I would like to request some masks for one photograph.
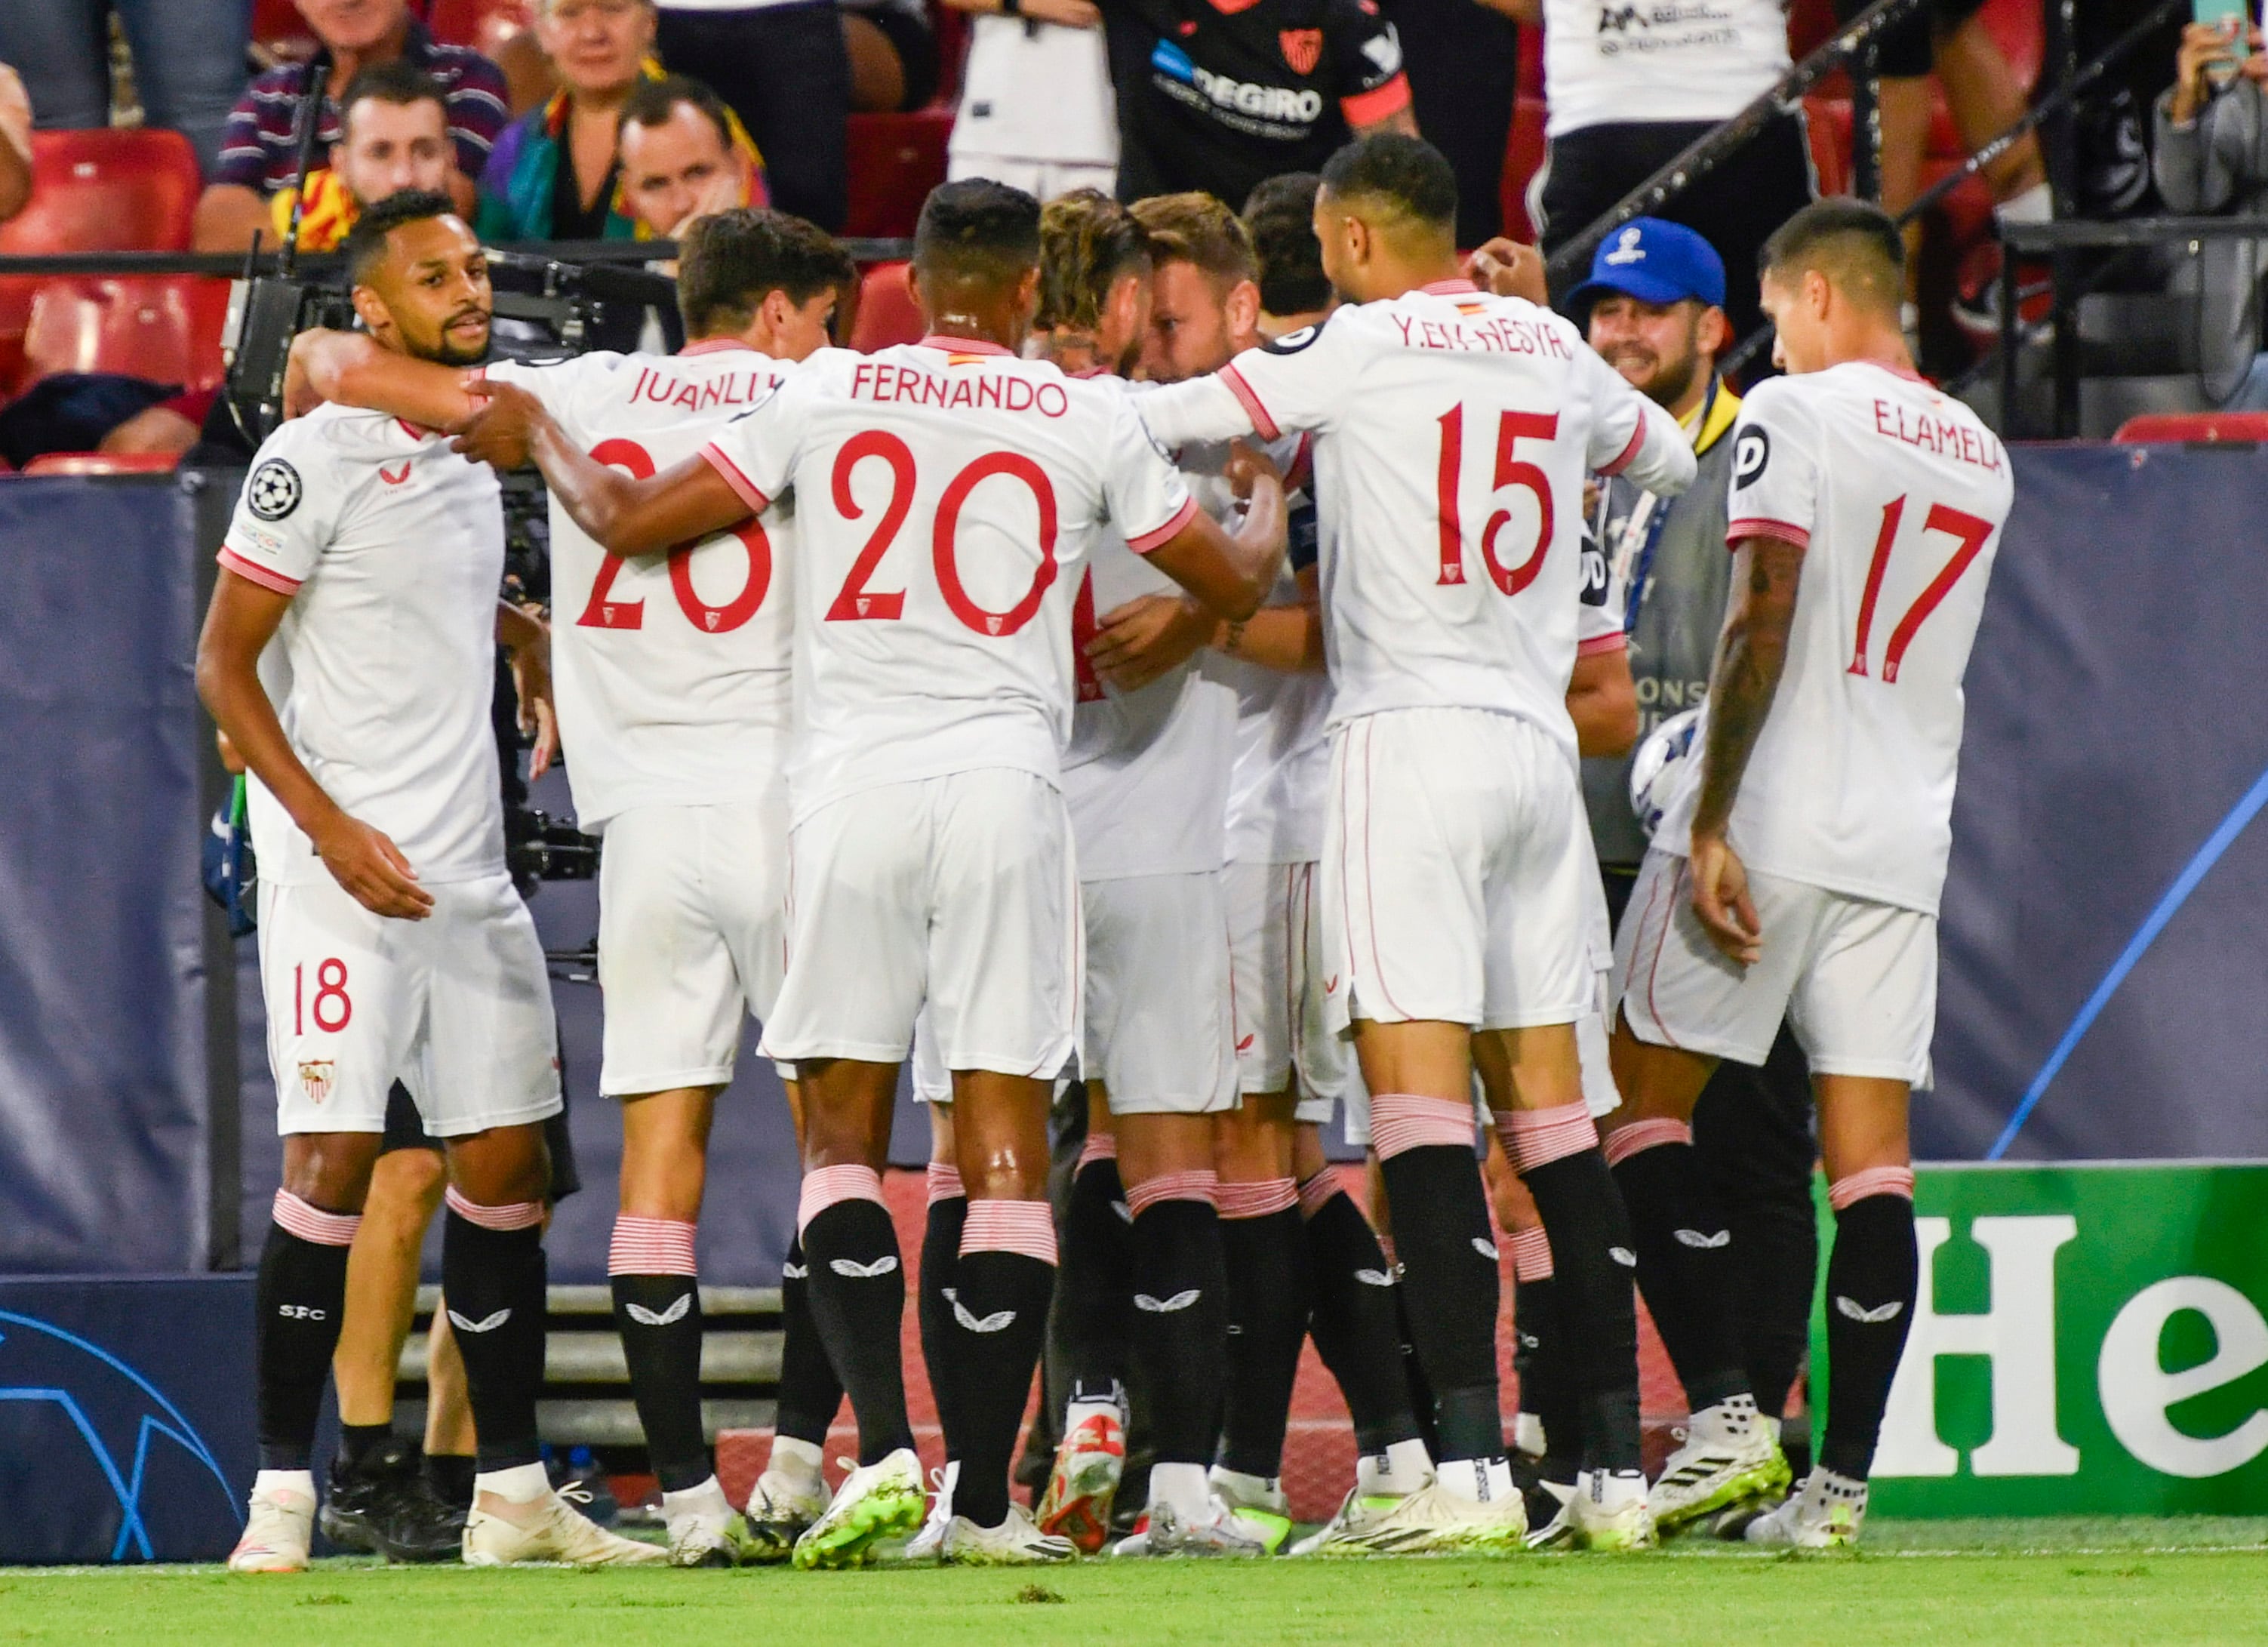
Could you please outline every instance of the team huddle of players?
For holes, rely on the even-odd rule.
[[[304,1568],[316,1496],[307,1457],[387,1090],[401,1080],[451,1157],[442,1269],[481,1450],[465,1561],[853,1566],[890,1549],[958,1564],[1056,1562],[1108,1542],[1136,1387],[1156,1461],[1123,1556],[1273,1554],[1291,1532],[1278,1478],[1294,1366],[1312,1333],[1354,1416],[1359,1476],[1337,1516],[1294,1548],[1320,1557],[1631,1547],[1734,1514],[1760,1543],[1849,1542],[1916,1289],[1907,1093],[1926,1074],[1964,669],[2011,484],[1999,442],[1912,373],[1899,332],[1900,240],[1872,208],[1829,201],[1792,219],[1764,255],[1783,366],[1742,409],[1729,517],[1736,572],[1706,715],[1675,758],[1642,763],[1663,821],[1614,940],[1577,777],[1600,683],[1627,670],[1620,609],[1581,548],[1586,479],[1620,474],[1661,495],[1693,481],[1692,438],[1528,295],[1520,261],[1459,258],[1448,166],[1418,139],[1380,135],[1339,152],[1312,194],[1325,294],[1313,313],[1264,314],[1250,234],[1209,196],[1037,201],[984,181],[945,185],[924,209],[912,274],[929,336],[869,356],[823,346],[850,268],[823,234],[769,212],[703,218],[681,247],[682,352],[488,366],[482,254],[438,197],[400,196],[367,213],[346,247],[364,333],[301,338],[294,398],[325,402],[263,446],[228,536],[199,679],[252,773],[262,957],[287,1167],[260,1277],[262,1466],[235,1569]],[[537,1460],[543,1305],[541,1121],[559,1103],[542,957],[503,869],[488,713],[497,639],[515,647],[526,711],[550,696],[525,618],[495,605],[502,544],[490,469],[534,462],[551,488],[556,717],[582,826],[602,834],[603,1089],[624,1114],[623,1195],[610,1256],[618,1324],[669,1527],[666,1549],[603,1533],[556,1496]],[[1759,1062],[1786,1019],[1810,1057],[1833,1207],[1828,1423],[1815,1469],[1797,1488],[1731,1347],[1721,1233],[1686,1126],[1718,1059]],[[749,1015],[788,1085],[803,1158],[776,1443],[749,1503],[725,1501],[701,1427],[696,1242],[705,1140]],[[1499,1146],[1521,1274],[1550,1277],[1577,1477],[1529,1499],[1512,1471],[1497,1384],[1498,1254],[1476,1134]],[[948,1461],[932,1496],[912,1444],[900,1349],[905,1274],[879,1177],[907,1059],[934,1135],[917,1315]],[[1634,1284],[1643,1285],[1695,1409],[1684,1444],[1651,1484],[1640,1466]],[[1052,1311],[1068,1398],[1052,1475],[1030,1510],[1010,1496],[1010,1468]],[[1087,1138],[1063,1218],[1048,1203],[1049,1109],[1061,1076],[1085,1082]],[[1336,1113],[1376,1158],[1388,1244],[1325,1163],[1320,1129]],[[830,1493],[820,1447],[845,1394],[858,1426],[858,1466]],[[1609,1166],[1645,1154],[1648,1194],[1626,1200]]]

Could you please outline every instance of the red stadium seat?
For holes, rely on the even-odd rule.
[[[28,476],[58,475],[85,476],[172,473],[180,462],[180,454],[152,453],[108,454],[100,453],[49,453],[35,458],[20,472]]]
[[[850,347],[864,353],[918,341],[924,333],[924,322],[910,290],[907,263],[895,262],[876,264],[865,270]]]
[[[429,26],[438,41],[468,47],[492,55],[497,46],[532,24],[533,0],[434,0],[428,11]]]
[[[954,118],[951,107],[933,107],[910,113],[854,114],[848,119],[850,203],[844,233],[853,237],[910,237],[922,205],[930,191],[946,179],[946,144]]]
[[[2117,428],[2113,439],[2119,443],[2226,442],[2268,442],[2268,412],[2209,411],[2195,413],[2151,414],[2132,417]]]
[[[142,129],[41,131],[33,134],[33,193],[26,210],[0,227],[0,255],[126,250],[172,251],[187,249],[201,180],[195,154],[186,138],[173,131]]]
[[[224,376],[218,340],[229,295],[225,280],[191,277],[56,279],[42,283],[34,299],[24,338],[25,369],[17,388],[61,372],[108,372],[129,374],[158,383],[179,383],[188,392],[217,388]]]

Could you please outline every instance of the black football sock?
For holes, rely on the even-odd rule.
[[[360,1215],[327,1212],[279,1188],[256,1283],[260,1468],[305,1471],[310,1465],[320,1405],[344,1311],[348,1257]]]
[[[1662,1341],[1686,1392],[1690,1410],[1698,1412],[1750,1391],[1734,1331],[1736,1308],[1732,1230],[1718,1206],[1685,1123],[1660,1119],[1636,1121],[1616,1131],[1603,1148],[1626,1211],[1638,1260],[1636,1275]]]
[[[928,1201],[918,1281],[917,1308],[921,1345],[949,1462],[959,1457],[954,1442],[961,1431],[956,1407],[962,1373],[956,1361],[959,1346],[954,1305],[958,1292],[960,1250],[969,1207],[957,1169],[932,1162],[928,1168]],[[983,1525],[997,1525],[998,1518]]]
[[[1373,1101],[1373,1126],[1391,1212],[1406,1320],[1432,1400],[1437,1463],[1498,1460],[1506,1457],[1498,1400],[1495,1333],[1500,1289],[1498,1255],[1473,1146],[1470,1107],[1408,1095],[1376,1095]]]
[[[1130,1218],[1115,1157],[1094,1153],[1096,1141],[1091,1138],[1089,1150],[1073,1178],[1064,1222],[1057,1324],[1064,1354],[1070,1401],[1123,1400],[1130,1336],[1132,1254]]]
[[[427,1453],[423,1458],[422,1471],[425,1482],[435,1497],[445,1503],[468,1510],[474,1501],[477,1460],[470,1455]]]
[[[902,1377],[901,1326],[905,1300],[904,1277],[894,1225],[881,1200],[879,1175],[870,1168],[839,1164],[806,1173],[803,1193],[802,1243],[808,1264],[810,1307],[830,1359],[847,1391],[858,1424],[860,1466],[873,1465],[896,1450],[913,1446]]]
[[[703,1314],[696,1271],[696,1226],[691,1222],[623,1215],[616,1219],[608,1257],[615,1324],[624,1352],[634,1400],[656,1474],[665,1492],[682,1492],[699,1486],[713,1473],[703,1432],[700,1403]]]
[[[1563,1319],[1547,1237],[1540,1227],[1514,1233],[1515,1282],[1514,1328],[1517,1343],[1514,1358],[1521,1413],[1534,1414],[1543,1429],[1545,1450],[1537,1469],[1543,1479],[1564,1486],[1573,1483],[1581,1467],[1583,1450],[1582,1406],[1579,1388],[1568,1365],[1572,1354]]]
[[[1890,1387],[1907,1338],[1917,1294],[1918,1268],[1910,1168],[1876,1168],[1852,1175],[1830,1186],[1837,1224],[1827,1271],[1828,1386],[1826,1429],[1818,1456],[1822,1466],[1857,1481],[1867,1479]]]
[[[843,1400],[843,1391],[811,1312],[808,1262],[799,1233],[792,1239],[782,1267],[782,1355],[774,1433],[821,1446]]]
[[[1543,1111],[1517,1112],[1498,1120],[1506,1150],[1531,1194],[1549,1238],[1563,1331],[1572,1352],[1567,1364],[1580,1396],[1586,1467],[1598,1473],[1626,1473],[1641,1470],[1633,1240],[1622,1201],[1586,1107],[1579,1103]]]
[[[1328,1171],[1301,1185],[1312,1290],[1309,1329],[1321,1358],[1337,1383],[1350,1411],[1359,1451],[1374,1457],[1394,1444],[1418,1438],[1420,1432],[1403,1367],[1403,1340],[1392,1267],[1366,1215]]]
[[[1211,1199],[1215,1175],[1208,1171],[1165,1175],[1132,1188],[1129,1199],[1133,1218],[1133,1318],[1129,1352],[1150,1404],[1157,1463],[1207,1466],[1212,1461],[1219,1424],[1227,1323],[1226,1280],[1218,1216]]]
[[[1694,1146],[1731,1229],[1739,1346],[1760,1414],[1779,1419],[1809,1348],[1810,1316],[1818,1278],[1819,1230],[1812,1184],[1817,1149],[1813,1129],[1814,1104],[1808,1062],[1791,1033],[1783,1027],[1763,1067],[1721,1063],[1697,1104],[1693,1122]]]
[[[465,1367],[468,1400],[478,1440],[478,1467],[484,1474],[534,1463],[541,1458],[535,1411],[544,1374],[547,1263],[542,1243],[543,1208],[540,1201],[488,1207],[470,1201],[452,1186],[446,1193],[442,1266],[445,1304]]]
[[[1009,1512],[1009,1468],[1042,1348],[1056,1279],[1056,1236],[1051,1208],[1046,1201],[965,1200],[966,1218],[958,1258],[955,1296],[948,1302],[943,1331],[953,1340],[950,1359],[961,1380],[950,1410],[939,1405],[949,1456],[961,1461],[954,1495],[954,1511],[980,1527],[998,1527]]]
[[[1219,1186],[1220,1230],[1230,1313],[1227,1376],[1219,1462],[1229,1470],[1265,1478],[1279,1475],[1291,1401],[1309,1312],[1308,1252],[1295,1180],[1288,1178],[1255,1184],[1224,1184]]]

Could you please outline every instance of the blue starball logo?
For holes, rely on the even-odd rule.
[[[84,1447],[115,1499],[121,1518],[109,1560],[123,1561],[131,1549],[142,1561],[154,1560],[153,1542],[144,1516],[144,1495],[161,1449],[178,1449],[210,1480],[233,1523],[241,1525],[241,1514],[229,1481],[205,1440],[176,1405],[144,1375],[104,1348],[57,1326],[0,1309],[0,1401],[51,1407]],[[179,1491],[177,1476],[168,1490]]]

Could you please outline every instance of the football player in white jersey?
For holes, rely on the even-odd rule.
[[[1828,1267],[1829,1417],[1814,1471],[1786,1503],[1749,1525],[1751,1541],[1801,1546],[1846,1544],[1859,1537],[1879,1425],[1909,1326],[1918,1279],[1906,1112],[1911,1086],[1926,1080],[1935,1010],[1938,905],[1945,875],[1963,713],[1962,682],[2013,489],[2007,453],[1972,411],[1915,375],[1899,325],[1904,247],[1892,221],[1870,204],[1833,199],[1799,211],[1765,246],[1764,289],[1786,375],[1751,391],[1736,427],[1727,533],[1736,568],[1690,779],[1666,808],[1617,940],[1616,1079],[1625,1098],[1623,1151],[1687,1144],[1692,1106],[1719,1059],[1760,1065],[1784,1016],[1809,1059],[1836,1230]],[[1660,1282],[1664,1301],[1721,1340],[1711,1364],[1736,1367],[1721,1250],[1685,1248]],[[1755,1422],[1753,1400],[1739,1394],[1695,1416],[1692,1443],[1734,1459]],[[1689,1228],[1712,1228],[1691,1205],[1666,1199],[1646,1214]]]
[[[487,1566],[536,1558],[596,1566],[658,1562],[662,1552],[602,1532],[558,1498],[539,1459],[535,1402],[543,1378],[545,1159],[541,1122],[561,1108],[552,1008],[541,945],[506,871],[490,708],[497,640],[513,647],[526,715],[548,694],[543,627],[498,600],[504,543],[496,481],[433,432],[379,414],[329,406],[281,427],[260,449],[227,535],[198,656],[200,693],[253,775],[250,818],[261,863],[260,952],[285,1163],[257,1289],[261,1464],[232,1570],[297,1570],[306,1565],[314,1496],[307,1455],[342,1310],[346,1260],[381,1140],[389,1086],[401,1079],[448,1153],[443,1286],[466,1369],[480,1448],[475,1501],[462,1537],[465,1560]],[[488,344],[490,292],[483,252],[443,196],[404,193],[366,210],[344,244],[357,311],[381,347],[454,365],[477,359]],[[534,764],[549,757],[548,725]]]
[[[800,1388],[817,1348],[806,1311],[789,1310],[777,1465],[745,1527],[713,1477],[701,1422],[696,1239],[713,1107],[733,1072],[743,1016],[769,1016],[784,964],[792,550],[792,512],[783,505],[738,530],[634,561],[610,556],[554,507],[553,602],[568,617],[555,641],[561,735],[580,827],[603,836],[598,971],[607,998],[601,1090],[622,1104],[622,1203],[609,1256],[616,1317],[678,1565],[785,1559],[796,1536],[825,1506],[819,1447],[841,1392],[829,1377],[809,1400]],[[526,388],[582,449],[641,476],[683,459],[819,347],[856,270],[832,237],[786,214],[742,210],[697,219],[684,237],[678,289],[689,343],[676,358],[595,352],[557,363],[492,365],[486,374]],[[478,407],[460,373],[382,351],[362,335],[310,332],[294,343],[294,359],[312,390],[334,399],[455,428]]]
[[[1092,544],[1105,524],[1226,617],[1248,616],[1272,580],[1281,550],[1280,504],[1263,499],[1254,518],[1277,529],[1231,538],[1200,512],[1119,388],[1070,380],[1050,364],[1020,361],[1038,279],[1038,203],[1006,187],[973,180],[932,192],[917,231],[912,278],[932,332],[923,342],[865,356],[823,351],[692,460],[641,481],[593,463],[540,417],[534,453],[556,495],[604,546],[630,555],[739,526],[792,486],[798,497],[798,727],[791,755],[792,887],[787,972],[764,1047],[799,1066],[806,1098],[806,1175],[800,1216],[814,1311],[859,1420],[861,1462],[795,1549],[799,1566],[848,1564],[920,1523],[924,1493],[905,1413],[899,1347],[904,1278],[880,1180],[898,1071],[923,1005],[954,1082],[957,1156],[970,1201],[959,1257],[956,1510],[939,1547],[946,1561],[1052,1561],[1072,1554],[1007,1500],[1007,1472],[1052,1293],[1056,1230],[1044,1195],[1049,1083],[1077,1043],[1079,969],[1076,869],[1058,785],[1073,699],[1071,606]]]
[[[1477,1065],[1506,1148],[1540,1209],[1582,1358],[1592,1492],[1576,1510],[1581,1543],[1622,1548],[1652,1541],[1638,1455],[1635,1316],[1625,1220],[1586,1105],[1574,1026],[1593,998],[1586,881],[1596,879],[1574,788],[1574,734],[1565,700],[1577,652],[1580,490],[1585,471],[1630,469],[1664,491],[1690,482],[1694,457],[1676,426],[1591,352],[1571,324],[1520,299],[1490,297],[1461,277],[1454,244],[1455,186],[1446,159],[1419,139],[1379,135],[1344,149],[1328,164],[1314,213],[1327,270],[1349,304],[1319,327],[1241,356],[1218,376],[1161,391],[1144,409],[1166,441],[1304,428],[1314,433],[1325,643],[1335,691],[1332,778],[1321,897],[1333,1027],[1354,1034],[1395,1223],[1414,1339],[1435,1397],[1440,1459],[1427,1513],[1465,1521],[1471,1548],[1511,1548],[1526,1527],[1502,1442],[1494,1354],[1498,1263],[1472,1152],[1471,1078]]]

